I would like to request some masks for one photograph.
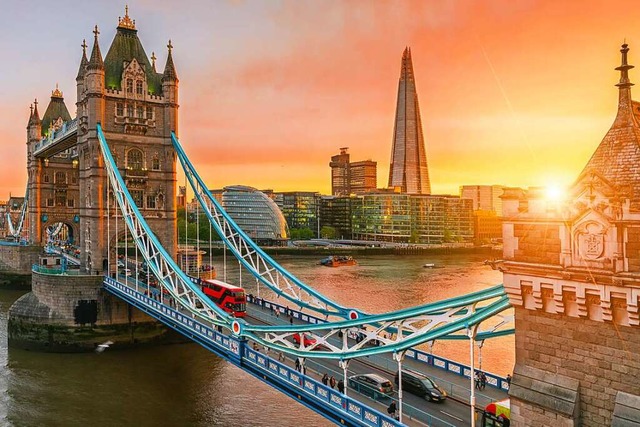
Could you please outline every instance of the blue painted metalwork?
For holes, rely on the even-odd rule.
[[[172,133],[172,141],[187,178],[203,210],[207,216],[211,224],[225,244],[242,265],[258,280],[273,291],[276,295],[281,296],[299,306],[327,315],[331,315],[348,319],[353,312],[357,317],[366,315],[359,310],[345,307],[321,294],[300,280],[281,266],[260,248],[235,222],[220,205],[212,195],[186,155],[173,131]],[[308,294],[316,303],[302,300],[301,295],[292,289],[282,290],[285,283],[290,284]],[[278,283],[280,278],[284,279],[282,284]],[[250,257],[255,256],[255,260]]]
[[[242,339],[222,333],[217,330],[187,314],[161,303],[153,298],[145,295],[114,279],[105,276],[104,286],[107,291],[135,306],[168,326],[261,380],[302,403],[306,406],[338,424],[354,426],[398,426],[403,425],[384,414],[340,393],[261,353],[250,349]]]
[[[6,221],[9,229],[9,233],[12,237],[17,239],[21,235],[25,220],[28,203],[29,190],[27,185],[23,202],[19,218],[18,225],[14,226],[10,213],[11,212],[6,212]]]
[[[46,136],[35,145],[35,149],[33,155],[37,157],[45,150],[51,147],[60,141],[64,139],[77,133],[78,122],[77,118],[68,121],[63,123],[61,128],[53,132]]]

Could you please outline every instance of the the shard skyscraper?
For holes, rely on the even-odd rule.
[[[400,187],[403,193],[416,194],[431,194],[431,189],[429,176],[417,94],[410,49],[406,48],[403,54],[398,92],[392,152],[388,187]]]

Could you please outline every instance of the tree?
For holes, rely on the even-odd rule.
[[[335,239],[337,234],[335,228],[330,226],[323,226],[320,233],[322,238],[327,239]]]

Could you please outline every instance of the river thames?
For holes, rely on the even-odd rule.
[[[291,425],[318,426],[332,425],[325,419],[195,344],[179,344],[132,350],[106,351],[100,354],[46,354],[7,349],[7,315],[9,307],[23,292],[0,290],[0,358],[2,365],[0,376],[0,418],[5,426],[200,426],[213,425],[236,426],[246,425],[257,426]],[[358,257],[359,265],[351,267],[329,268],[316,265],[319,257],[283,256],[275,257],[284,267],[324,294],[346,306],[353,306],[372,313],[395,310],[468,293],[501,283],[501,274],[482,264],[487,255],[443,255],[389,256]],[[503,376],[511,372],[514,361],[513,336],[486,341],[483,348],[483,368]],[[468,342],[436,342],[433,353],[468,364]],[[227,281],[237,281],[238,273],[229,267]],[[248,292],[256,293],[255,282],[244,283]],[[431,269],[423,268],[424,263],[434,263],[442,268]],[[222,264],[213,260],[218,270],[218,278],[222,279]]]

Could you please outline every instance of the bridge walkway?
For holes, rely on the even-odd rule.
[[[424,373],[431,378],[446,391],[452,402],[447,402],[443,405],[435,405],[435,411],[433,403],[418,399],[408,393],[404,393],[404,400],[411,405],[415,404],[415,416],[422,419],[425,415],[418,413],[423,411],[427,414],[456,424],[461,419],[468,422],[470,415],[469,407],[470,387],[470,378],[405,357],[402,367]],[[391,353],[371,356],[355,361],[359,365],[356,369],[353,361],[349,368],[349,374],[371,372],[375,371],[392,380],[397,370],[397,362],[392,359]],[[275,316],[273,311],[253,304],[247,304],[248,316],[268,324],[285,324],[290,321],[286,315]],[[476,390],[476,409],[482,409],[490,402],[507,398],[509,394],[504,390],[488,386],[483,391]],[[322,370],[336,371],[336,379],[342,378],[342,370],[338,367],[337,362],[320,360],[308,360],[306,365]],[[304,322],[294,318],[294,324],[306,324]],[[408,407],[406,412],[413,412]]]

